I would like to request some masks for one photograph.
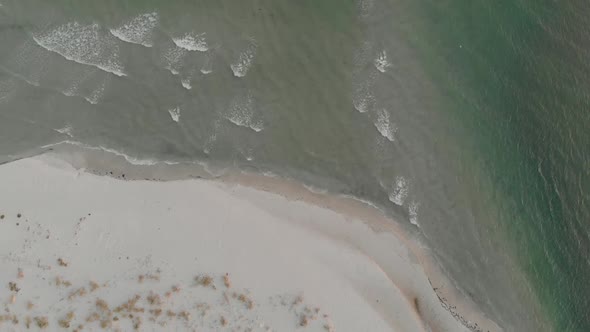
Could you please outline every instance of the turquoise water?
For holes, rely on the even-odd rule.
[[[590,305],[588,277],[590,271],[588,190],[590,186],[588,148],[590,141],[590,115],[588,111],[588,52],[586,48],[588,4],[582,2],[556,3],[547,1],[509,3],[467,2],[453,6],[424,2],[416,9],[430,18],[438,17],[439,34],[435,37],[442,52],[426,60],[448,64],[449,72],[438,72],[440,82],[449,88],[449,94],[455,98],[454,113],[472,132],[473,148],[480,151],[475,157],[494,188],[501,211],[498,221],[512,242],[511,247],[530,281],[540,302],[554,321],[554,329],[561,331],[584,331],[590,329],[588,311]],[[421,28],[430,29],[430,22]],[[429,46],[421,45],[427,53]]]
[[[506,2],[401,0],[329,1],[250,0],[246,1],[110,1],[81,3],[77,1],[0,1],[0,162],[42,151],[62,141],[116,151],[135,163],[197,161],[224,167],[272,172],[321,189],[364,198],[383,208],[409,230],[425,240],[444,269],[466,295],[507,331],[590,331],[590,285],[590,149],[588,99],[587,3],[515,0]]]

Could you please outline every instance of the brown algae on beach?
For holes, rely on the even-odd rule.
[[[138,283],[142,283],[145,281],[152,281],[156,282],[160,281],[160,277],[159,274],[142,274],[137,277],[137,279]]]
[[[70,264],[67,262],[62,258],[58,258],[57,261],[59,266],[64,267],[66,267]]]
[[[61,329],[72,329],[81,332],[84,328],[120,331],[128,329],[139,330],[146,324],[155,324],[163,329],[173,323],[188,329],[195,326],[210,326],[225,327],[234,326],[241,330],[248,331],[265,324],[256,321],[260,313],[254,312],[248,315],[248,312],[256,309],[254,301],[246,291],[238,292],[218,291],[214,284],[215,278],[221,278],[226,289],[233,286],[227,273],[217,277],[207,274],[200,274],[193,279],[197,286],[203,287],[183,289],[183,283],[175,283],[167,290],[159,292],[149,289],[135,293],[118,305],[110,304],[107,298],[97,297],[87,299],[95,293],[99,295],[110,286],[106,283],[102,285],[93,280],[86,281],[87,287],[76,287],[68,293],[67,298],[75,309],[63,312],[56,318],[56,325]],[[303,297],[299,296],[287,303],[278,307],[294,314],[296,318],[293,327],[303,328],[312,326],[312,322],[316,319],[319,308],[313,310],[308,307],[303,308]],[[28,329],[32,326],[41,329],[50,329],[50,316],[33,316],[13,314],[0,316],[0,324],[6,322],[23,326]],[[178,308],[174,301],[167,298],[173,294],[178,294],[181,298],[187,291],[189,298],[198,294],[207,294],[212,302],[197,302],[191,305]],[[55,276],[55,292],[63,292],[65,287],[71,287],[72,283],[59,276]],[[16,282],[10,282],[7,287],[15,295],[20,289]],[[27,310],[31,310],[35,307],[31,301],[25,302]],[[318,327],[331,326],[331,322],[327,321]],[[143,280],[157,280],[145,274]],[[84,303],[94,303],[90,308],[85,308]],[[207,315],[209,311],[219,314],[216,316]],[[327,332],[335,330],[326,328]],[[208,291],[203,288],[214,290]]]
[[[229,275],[227,272],[223,277],[223,281],[226,288],[230,288],[231,286],[231,282],[229,276]]]
[[[57,276],[55,279],[55,283],[56,287],[62,287],[60,286],[68,287],[72,286],[72,283],[70,281],[62,279],[60,276]]]
[[[34,320],[36,324],[40,329],[44,329],[48,327],[49,323],[48,318],[44,316],[40,317],[35,317]]]
[[[232,292],[232,298],[236,299],[245,305],[247,309],[252,309],[254,308],[254,304],[253,300],[248,297],[244,294],[242,294],[234,292],[233,294]]]
[[[59,326],[63,328],[70,328],[71,323],[74,318],[74,312],[72,311],[70,311],[66,316],[58,321]]]
[[[95,291],[99,288],[100,288],[100,286],[97,282],[93,281],[90,281],[89,283],[90,291],[91,293]]]
[[[20,290],[20,289],[15,282],[9,282],[9,290],[13,292],[19,292]]]
[[[68,299],[71,300],[77,297],[82,297],[86,295],[87,293],[86,289],[85,287],[81,287],[73,291],[69,294]]]
[[[198,275],[200,276],[196,276],[194,280],[197,285],[205,287],[210,287],[214,289],[216,289],[216,287],[213,283],[213,279],[211,276],[207,275]]]

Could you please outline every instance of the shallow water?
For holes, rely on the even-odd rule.
[[[587,315],[590,271],[590,189],[588,89],[584,74],[588,71],[584,12],[588,13],[588,5],[578,1],[560,5],[547,1],[514,1],[498,4],[480,1],[373,0],[357,1],[146,1],[85,3],[70,1],[0,1],[0,161],[7,161],[65,140],[118,152],[134,163],[196,161],[277,174],[299,180],[313,187],[366,199],[383,208],[410,229],[423,236],[446,271],[479,307],[508,331],[582,331],[590,329],[590,319]]]

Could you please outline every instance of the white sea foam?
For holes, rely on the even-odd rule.
[[[386,138],[391,142],[395,141],[395,133],[397,132],[397,128],[390,120],[390,116],[387,110],[383,109],[378,110],[375,126],[381,135]]]
[[[62,128],[54,129],[58,133],[66,135],[70,137],[73,137],[72,133],[71,133],[73,128],[69,125],[67,125]]]
[[[102,98],[103,97],[106,86],[106,81],[103,81],[97,88],[90,93],[90,95],[84,97],[85,100],[94,105],[99,103],[99,102]]]
[[[179,122],[180,117],[181,113],[181,111],[180,107],[177,107],[173,108],[168,110],[168,111],[173,121],[178,122]]]
[[[361,113],[365,113],[374,109],[376,104],[376,99],[372,91],[372,86],[376,75],[371,75],[363,81],[355,83],[357,84],[353,93],[352,100],[354,108]]]
[[[71,97],[76,96],[76,92],[78,91],[79,86],[79,82],[73,82],[70,87],[63,91],[61,92],[66,96]]]
[[[76,22],[71,22],[49,31],[41,33],[34,34],[33,38],[38,45],[49,51],[57,53],[67,59],[81,64],[93,66],[118,76],[126,76],[122,65],[119,59],[119,49],[116,39],[107,34],[104,34],[99,24],[83,25]]]
[[[207,56],[200,70],[201,73],[205,75],[212,73],[213,69],[213,65],[211,57],[211,55],[207,55]]]
[[[179,75],[182,64],[185,56],[187,52],[186,50],[175,46],[173,46],[164,53],[165,67],[167,69],[174,75]]]
[[[261,132],[264,128],[261,122],[256,123],[252,123],[251,119],[251,115],[245,111],[241,110],[236,110],[230,115],[229,115],[227,119],[234,124],[238,126],[249,128],[256,132]]]
[[[64,73],[63,77],[65,82],[62,87],[60,84],[54,84],[55,87],[60,90],[63,95],[70,97],[77,96],[81,85],[94,73],[99,70],[93,67],[81,66],[70,67],[73,70]]]
[[[374,64],[377,69],[378,70],[383,73],[385,73],[389,67],[393,66],[392,65],[388,60],[386,51],[384,50],[378,54],[376,59],[374,60]]]
[[[238,59],[233,63],[230,66],[235,77],[245,77],[250,68],[256,54],[256,46],[257,45],[253,44],[240,53]]]
[[[256,132],[259,132],[263,130],[264,128],[264,127],[261,121],[257,122],[251,122],[250,126],[249,127]]]
[[[397,178],[396,176],[394,187],[392,191],[389,196],[389,200],[399,206],[403,205],[406,198],[407,198],[409,190],[408,189],[408,181],[403,177],[402,176],[398,176]]]
[[[172,165],[180,164],[178,162],[162,160],[146,159],[136,158],[114,149],[109,148],[102,146],[94,146],[79,142],[77,141],[65,140],[59,142],[45,145],[40,148],[45,149],[56,147],[65,144],[80,147],[85,149],[101,151],[105,152],[110,153],[123,158],[131,164],[136,165],[141,165],[145,166],[161,164]]]
[[[196,34],[192,33],[188,33],[181,37],[173,38],[175,45],[183,49],[190,51],[197,51],[204,52],[210,49],[205,38],[205,33]]]
[[[186,79],[182,79],[181,82],[182,86],[186,89],[188,90],[192,89],[191,80],[187,78]]]
[[[89,103],[94,105],[99,103],[103,96],[108,81],[111,76],[105,74],[97,69],[94,68],[87,70],[81,75],[72,79],[67,88],[61,92],[66,96],[71,97],[77,96],[82,98]],[[104,76],[99,82],[93,82],[92,76],[98,73],[99,77]]]
[[[154,12],[152,13],[147,13],[136,16],[129,21],[116,28],[109,30],[114,36],[125,42],[142,45],[146,47],[152,47],[153,30],[157,27],[159,19],[158,13]]]
[[[226,117],[228,120],[238,126],[249,128],[255,132],[259,132],[265,129],[261,120],[256,120],[254,111],[253,106],[253,101],[251,95],[249,95],[244,98],[237,98],[233,101],[229,111]]]
[[[323,195],[328,193],[328,190],[323,189],[319,187],[303,183],[300,184],[308,191],[312,193],[318,194],[322,194]]]
[[[346,197],[360,202],[370,206],[375,209],[379,211],[383,212],[383,209],[378,206],[374,203],[368,200],[364,199],[354,196],[349,196],[345,195],[342,197]]]
[[[412,201],[409,205],[408,210],[410,223],[411,223],[416,226],[419,227],[418,220],[418,215],[419,203]]]
[[[254,158],[254,154],[252,148],[238,148],[241,154],[246,160],[247,161],[252,161],[256,158]]]
[[[360,112],[361,113],[365,113],[372,109],[374,107],[375,103],[375,98],[371,92],[367,91],[363,91],[356,94],[353,98],[353,104],[356,110]]]

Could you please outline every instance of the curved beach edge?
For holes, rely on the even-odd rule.
[[[501,331],[500,327],[490,320],[445,277],[425,246],[412,234],[375,208],[351,198],[313,192],[295,181],[255,174],[227,172],[213,179],[199,179],[186,168],[158,165],[130,166],[119,156],[97,155],[95,151],[74,151],[43,154],[0,165],[1,200],[0,239],[4,244],[0,252],[4,267],[0,273],[0,283],[10,286],[2,294],[6,312],[0,324],[28,326],[40,329],[59,326],[151,330],[165,327],[192,330],[232,330],[273,331],[290,330],[331,331]]]

